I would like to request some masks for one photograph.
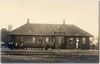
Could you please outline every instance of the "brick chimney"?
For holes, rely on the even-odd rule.
[[[12,31],[12,25],[10,23],[8,26],[8,31]]]
[[[27,24],[29,24],[29,17],[27,20]]]

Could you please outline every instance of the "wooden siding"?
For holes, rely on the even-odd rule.
[[[22,49],[27,48],[39,48],[44,49],[42,48],[49,49],[47,48],[59,49],[89,49],[89,37],[75,37],[61,36],[12,36],[12,40],[11,41],[15,44],[17,44],[16,48],[24,48]],[[85,38],[85,44],[83,44],[82,38]],[[78,40],[78,48],[77,47],[77,43],[76,45],[77,42]]]

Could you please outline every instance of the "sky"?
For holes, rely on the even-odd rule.
[[[24,24],[27,23],[27,19],[29,18],[30,19],[30,23],[34,23],[49,24],[63,24],[63,19],[65,19],[65,23],[68,24],[73,24],[90,33],[91,34],[95,35],[93,36],[98,36],[98,1],[96,0],[0,0],[0,28],[8,28],[8,25],[11,24],[13,29],[15,29]]]

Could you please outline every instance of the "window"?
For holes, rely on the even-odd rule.
[[[76,38],[76,42],[79,43],[79,38]]]
[[[39,46],[43,41],[43,38],[39,36],[40,37],[36,37],[36,41]]]
[[[70,40],[70,44],[74,43],[73,42],[73,38],[72,37],[68,40]]]
[[[85,38],[82,38],[82,44],[85,44]]]
[[[33,42],[35,42],[35,37],[32,38]]]
[[[73,40],[72,36],[70,39],[71,40]]]
[[[46,42],[49,42],[49,37],[46,37]]]
[[[42,37],[38,37],[39,41],[41,42],[42,41]]]

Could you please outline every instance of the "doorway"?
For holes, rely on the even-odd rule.
[[[64,46],[64,37],[62,36],[56,36],[55,39],[56,37],[55,41],[56,39],[55,46],[56,49],[60,49],[64,48],[63,44]]]

